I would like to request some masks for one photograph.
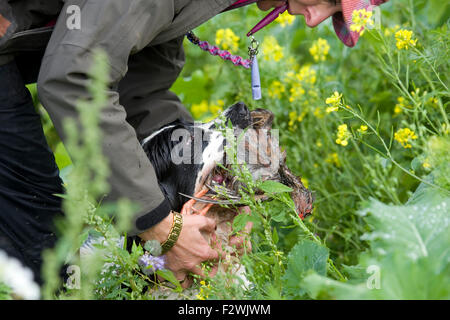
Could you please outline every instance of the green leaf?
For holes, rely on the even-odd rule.
[[[145,242],[144,249],[154,256],[158,256],[161,255],[162,251],[161,245],[160,245],[159,241],[155,240],[149,240]]]
[[[251,219],[250,215],[249,215],[245,213],[241,213],[234,218],[233,223],[233,232],[238,232],[242,230],[243,230],[246,225]]]
[[[305,277],[303,284],[313,298],[352,299],[450,299],[450,198],[441,196],[432,188],[423,186],[416,191],[421,195],[408,205],[400,206],[386,205],[376,200],[372,200],[367,208],[358,212],[367,220],[373,231],[366,233],[362,238],[370,243],[370,252],[361,256],[360,266],[365,268],[367,274],[365,278],[361,278],[359,284],[341,283],[316,274]],[[378,277],[379,287],[375,288],[370,285],[374,276]],[[369,269],[378,270],[377,274],[371,274]]]
[[[156,274],[160,276],[171,283],[176,286],[175,291],[176,292],[182,292],[183,290],[180,283],[176,278],[172,272],[173,271],[171,271],[167,269],[161,269],[156,271]]]
[[[279,240],[279,238],[276,227],[274,227],[273,230],[272,234],[272,238],[274,243],[277,244]]]
[[[287,267],[283,280],[285,284],[286,292],[294,297],[299,297],[307,293],[301,284],[302,280],[308,271],[312,270],[321,275],[325,275],[327,268],[327,262],[329,255],[328,249],[309,240],[303,240],[295,245],[293,249],[289,252]]]
[[[285,186],[285,185],[275,181],[271,180],[267,180],[263,182],[262,182],[260,186],[260,189],[266,193],[279,193],[292,192],[293,190],[289,187]]]

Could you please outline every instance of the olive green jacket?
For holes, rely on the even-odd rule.
[[[182,44],[184,34],[221,12],[236,0],[44,0],[0,0],[0,66],[23,53],[42,51],[43,57],[37,83],[40,101],[49,113],[58,132],[64,141],[63,121],[67,118],[78,118],[76,107],[78,99],[89,99],[87,74],[90,69],[94,48],[101,48],[109,55],[110,75],[110,85],[107,93],[108,103],[101,113],[100,122],[103,135],[103,150],[111,169],[110,185],[111,190],[106,199],[112,201],[124,196],[140,205],[140,212],[135,216],[133,228],[128,235],[135,235],[158,223],[169,213],[170,207],[159,188],[154,170],[139,142],[144,137],[161,126],[180,118],[190,119],[190,115],[170,88],[178,76],[184,64],[184,54]],[[76,28],[76,21],[73,15],[80,8],[80,29]],[[58,18],[55,27],[47,25],[53,18]]]

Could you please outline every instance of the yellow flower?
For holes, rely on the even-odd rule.
[[[425,169],[429,169],[431,168],[431,164],[429,163],[429,159],[427,159],[429,158],[425,159],[422,165]]]
[[[209,108],[208,103],[208,101],[204,100],[201,103],[197,104],[193,104],[191,107],[191,112],[194,118],[197,119],[198,119],[205,115],[204,114],[208,112]]]
[[[200,285],[201,285],[199,293],[196,296],[198,300],[206,300],[208,298],[208,294],[207,292],[210,288],[210,284],[206,285],[206,282],[202,280],[201,282],[200,280]]]
[[[320,107],[318,107],[316,108],[315,109],[313,113],[316,118],[320,119],[324,117],[324,115],[321,108]]]
[[[304,110],[299,116],[298,113],[295,111],[293,111],[289,113],[289,122],[288,124],[291,129],[293,129],[295,126],[296,122],[302,122],[305,116],[306,116],[306,112]]]
[[[342,94],[339,94],[339,92],[335,91],[332,96],[328,97],[325,102],[327,102],[325,103],[331,106],[326,109],[327,114],[328,113],[333,112],[338,110],[338,109],[341,104]]]
[[[406,29],[401,29],[395,33],[396,45],[399,50],[405,49],[407,50],[411,47],[415,47],[418,40],[416,39],[414,40],[412,39],[413,35],[413,31],[405,30]]]
[[[302,66],[298,73],[296,74],[296,78],[298,81],[306,83],[312,85],[316,82],[317,76],[316,70],[315,70],[309,65],[304,65],[306,66]]]
[[[429,104],[434,107],[436,108],[438,106],[439,100],[435,97],[431,97],[427,100],[427,104]]]
[[[395,25],[395,26],[391,28],[387,28],[384,30],[384,34],[386,38],[387,37],[394,33],[395,32],[399,29],[400,29],[400,26],[399,25]]]
[[[363,134],[364,133],[368,130],[368,126],[365,125],[361,125],[359,129],[357,131]]]
[[[225,103],[223,100],[219,99],[214,103],[209,105],[209,111],[214,117],[218,114],[223,111],[223,106],[224,108]]]
[[[295,16],[290,14],[286,11],[278,17],[276,21],[284,28],[285,27],[288,25],[291,25],[294,21],[295,20]]]
[[[372,16],[372,12],[365,9],[360,9],[362,10],[354,10],[352,13],[352,25],[350,26],[350,30],[356,32],[357,32],[362,36],[365,30],[363,29],[369,26],[373,26],[374,22],[371,18]]]
[[[285,87],[284,86],[280,81],[276,80],[274,80],[270,85],[268,90],[268,94],[271,98],[275,98],[280,99],[282,95],[285,91]]]
[[[329,154],[325,160],[328,163],[333,164],[337,167],[340,167],[341,165],[339,158],[337,153],[331,153],[333,154]]]
[[[316,142],[316,146],[319,148],[321,148],[323,145],[321,140],[319,138]]]
[[[412,108],[411,105],[407,104],[407,102],[405,98],[401,96],[397,98],[397,104],[395,105],[394,112],[396,115],[400,113],[405,109],[410,109]]]
[[[402,128],[404,129],[399,129],[394,135],[394,139],[400,143],[404,148],[411,148],[412,146],[409,142],[412,140],[417,139],[417,135],[413,131],[408,128]]]
[[[326,39],[319,38],[319,39],[313,42],[313,44],[309,50],[310,53],[313,57],[316,62],[321,61],[325,61],[330,49],[330,47]]]
[[[348,139],[351,138],[351,134],[348,130],[348,128],[346,124],[343,124],[338,126],[338,129],[336,143],[345,147],[346,146],[348,145]]]
[[[328,113],[334,112],[338,110],[338,107],[336,106],[330,106],[332,107],[327,107],[326,110],[327,114]]]
[[[301,180],[301,181],[306,189],[307,188],[309,187],[309,182],[307,178],[302,177]]]
[[[216,35],[216,45],[221,46],[221,48],[225,50],[235,51],[238,49],[240,38],[229,28],[225,28],[227,29],[221,29],[217,30]]]
[[[294,102],[297,98],[299,98],[305,94],[305,91],[301,83],[297,82],[294,82],[290,90],[290,94],[289,100],[290,102]]]
[[[283,49],[278,43],[275,37],[273,36],[266,36],[262,44],[262,52],[264,56],[264,59],[268,61],[273,60],[277,62],[283,58]]]

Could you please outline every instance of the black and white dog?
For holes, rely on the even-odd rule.
[[[221,120],[230,121],[235,130],[242,131],[250,126],[252,122],[250,111],[244,103],[238,102],[224,111],[221,118],[217,118],[207,123],[189,123],[181,121],[176,121],[163,127],[141,141],[142,146],[155,170],[161,190],[170,203],[172,210],[179,212],[185,202],[190,199],[184,195],[194,196],[203,186],[217,164],[224,163],[225,154],[224,150],[225,138],[217,127]]]

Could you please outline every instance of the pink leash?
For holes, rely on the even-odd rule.
[[[252,78],[252,91],[253,99],[257,100],[261,99],[261,91],[260,78],[258,64],[256,57],[258,53],[258,42],[251,36],[272,22],[288,9],[288,3],[286,2],[283,6],[277,7],[267,15],[247,33],[247,37],[252,37],[251,47],[249,47],[249,51],[250,59],[245,59],[236,55],[232,55],[228,50],[222,50],[218,47],[210,44],[206,41],[202,41],[191,31],[186,34],[189,41],[198,46],[203,50],[208,52],[212,55],[218,56],[224,60],[231,61],[234,65],[243,67],[247,69],[251,68]],[[225,10],[226,11],[238,8],[259,1],[257,0],[241,0],[236,2]]]

